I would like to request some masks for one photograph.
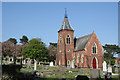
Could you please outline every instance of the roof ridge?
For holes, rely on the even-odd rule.
[[[92,35],[93,34],[90,34],[77,38],[78,39],[85,37]]]

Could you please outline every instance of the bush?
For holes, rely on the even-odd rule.
[[[20,73],[21,66],[19,65],[10,64],[8,65],[2,65],[2,80],[17,80],[17,78],[15,76],[19,73]]]

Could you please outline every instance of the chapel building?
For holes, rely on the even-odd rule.
[[[81,68],[97,69],[101,69],[103,68],[102,64],[104,60],[103,53],[103,48],[94,31],[90,34],[85,36],[83,36],[79,38],[74,38],[74,31],[69,22],[67,15],[65,15],[64,20],[62,23],[62,25],[58,32],[58,37],[57,48],[56,61],[56,65],[65,66],[75,67],[74,66]]]

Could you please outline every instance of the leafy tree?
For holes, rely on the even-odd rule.
[[[44,43],[40,40],[42,39],[33,38],[35,39],[31,39],[28,44],[28,45],[22,52],[22,53],[24,57],[33,59],[40,60],[44,59],[48,57],[47,50]]]
[[[13,56],[15,53],[15,44],[13,42],[9,41],[6,41],[2,43],[2,50],[3,56]]]
[[[120,48],[118,46],[114,45],[109,45],[107,44],[104,46],[103,47],[105,51],[104,56],[105,61],[110,65],[110,64],[114,65],[115,63],[115,58],[113,56],[119,52]]]
[[[15,44],[17,43],[17,40],[15,38],[11,38],[7,40],[10,41]]]
[[[28,39],[27,36],[23,35],[21,39],[20,38],[20,43],[24,44],[28,43]]]
[[[48,55],[49,60],[55,60],[56,59],[57,49],[57,43],[50,43],[50,44],[48,48],[48,54],[49,56]]]

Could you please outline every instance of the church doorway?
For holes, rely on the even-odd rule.
[[[93,69],[96,69],[97,67],[96,59],[94,57],[93,62]]]

